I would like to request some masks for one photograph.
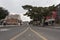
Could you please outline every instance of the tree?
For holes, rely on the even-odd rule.
[[[47,7],[34,7],[30,5],[25,5],[21,7],[23,7],[23,9],[28,10],[26,13],[27,14],[23,14],[28,16],[32,19],[34,20],[32,21],[40,21],[41,22],[43,18],[45,23],[45,17],[47,16],[51,16],[53,14],[51,13],[55,8],[55,6],[54,5]]]
[[[5,18],[9,13],[7,9],[6,11],[3,7],[0,7],[0,20]]]

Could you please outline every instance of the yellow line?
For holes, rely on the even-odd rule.
[[[18,34],[9,40],[14,40],[26,32],[29,28],[29,27],[22,32]]]
[[[48,40],[46,38],[39,33],[30,28],[30,30],[36,34],[41,38],[44,40]]]
[[[25,33],[29,28],[30,28],[30,30],[36,34],[41,38],[44,40],[48,40],[46,38],[37,32],[32,29],[29,27],[22,32],[18,34],[9,40],[14,40]]]

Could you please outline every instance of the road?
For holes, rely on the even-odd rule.
[[[21,27],[17,26],[12,26],[1,28],[0,27],[0,36],[0,40],[10,40],[11,38],[19,33],[20,33],[26,29],[28,27],[24,25],[25,26],[19,26]],[[5,30],[1,30],[1,29],[3,29]],[[9,30],[6,30],[7,29]]]
[[[35,26],[26,24],[21,25],[23,26],[18,26],[14,27],[16,26],[10,27],[12,26],[8,27],[4,28],[6,27],[2,28],[0,28],[1,29],[10,29],[6,31],[0,31],[0,40],[60,40],[60,30],[52,28],[40,27]]]
[[[39,27],[41,28],[37,27],[32,27],[33,31],[34,30],[43,36],[48,40],[60,40],[60,30],[59,29],[51,28]]]

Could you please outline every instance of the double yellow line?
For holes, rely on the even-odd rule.
[[[46,38],[39,33],[35,31],[29,27],[26,28],[28,29],[26,29],[22,32],[18,34],[9,40],[14,40],[25,33],[29,28],[32,32],[33,32],[38,36],[44,40],[48,40]]]

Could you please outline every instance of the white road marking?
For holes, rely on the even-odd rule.
[[[29,27],[22,32],[18,34],[9,40],[14,40],[25,33],[29,28]]]
[[[0,29],[0,31],[9,31],[11,29]]]

